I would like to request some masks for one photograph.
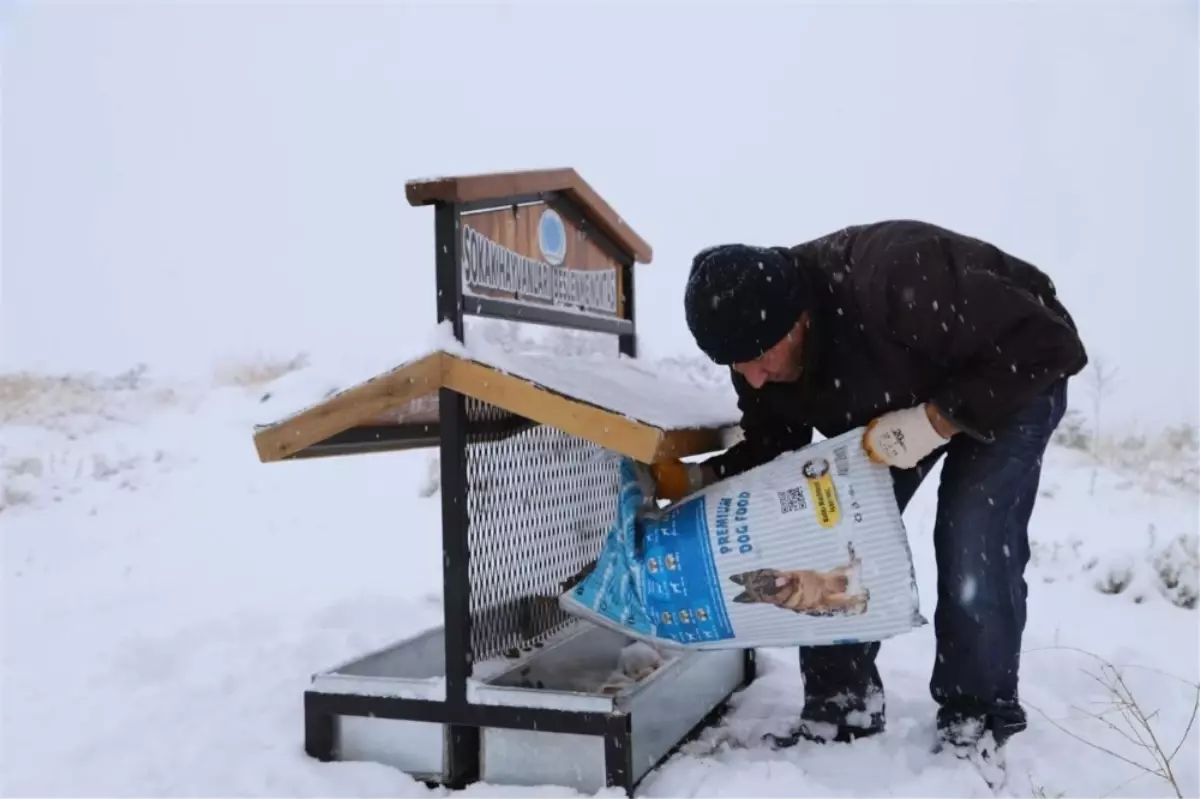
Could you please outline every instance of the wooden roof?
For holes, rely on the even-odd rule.
[[[532,379],[460,355],[439,351],[410,362],[337,393],[320,403],[277,422],[256,428],[254,443],[261,462],[436,446],[438,442],[438,390],[444,388],[506,410],[514,416],[508,421],[509,432],[515,432],[526,420],[551,426],[644,463],[701,454],[725,448],[737,433],[736,423],[724,426],[671,428],[641,420],[551,388]]]
[[[649,263],[652,258],[652,247],[623,221],[614,209],[572,168],[489,173],[415,180],[406,182],[406,196],[411,205],[418,206],[441,202],[454,202],[461,203],[548,192],[562,192],[578,203],[589,219],[638,263]]]

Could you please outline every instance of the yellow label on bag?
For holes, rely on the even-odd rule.
[[[830,472],[830,464],[825,458],[807,461],[801,469],[807,479],[809,489],[814,501],[814,512],[818,522],[823,528],[833,528],[840,522],[840,511],[835,490]]]

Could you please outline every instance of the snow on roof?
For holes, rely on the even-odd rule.
[[[567,355],[525,342],[512,346],[467,335],[466,345],[456,341],[448,322],[435,327],[430,336],[387,361],[375,354],[340,360],[333,368],[311,368],[277,379],[270,392],[270,408],[275,421],[319,404],[335,394],[438,352],[468,359],[538,385],[548,390],[664,430],[732,427],[740,420],[736,397],[727,378],[719,380],[676,359],[655,360],[603,354]]]
[[[740,417],[733,391],[698,390],[696,385],[660,371],[652,361],[600,355],[553,357],[543,353],[513,353],[469,345],[464,352],[451,352],[534,383],[555,392],[664,430],[721,427],[737,424]]]

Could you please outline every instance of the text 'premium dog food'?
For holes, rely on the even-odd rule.
[[[622,485],[617,519],[591,574],[560,597],[560,604],[571,613],[654,644],[702,649],[813,645],[882,640],[927,623],[920,613],[911,554],[888,468],[871,462],[861,446],[861,429],[783,455],[766,464],[713,485],[665,509],[646,510],[643,490],[632,462],[621,462]]]

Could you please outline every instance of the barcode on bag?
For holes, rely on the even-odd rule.
[[[807,505],[804,491],[802,487],[794,487],[777,493],[780,502],[781,510],[783,514],[806,509]]]
[[[844,477],[849,474],[849,466],[846,446],[842,445],[834,448],[835,463],[835,467],[838,475]]]

